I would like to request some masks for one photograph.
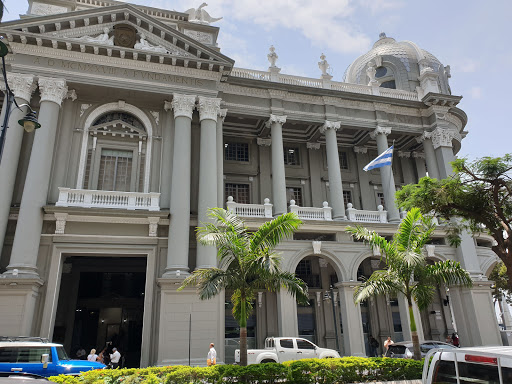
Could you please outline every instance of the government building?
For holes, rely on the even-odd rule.
[[[217,266],[216,249],[196,244],[195,228],[207,219],[207,208],[224,207],[243,217],[251,229],[284,212],[296,212],[305,223],[297,233],[279,246],[285,268],[308,283],[310,306],[299,306],[287,292],[258,292],[248,327],[249,347],[263,347],[266,336],[302,336],[320,346],[339,349],[342,355],[369,356],[368,340],[373,335],[381,344],[389,335],[394,341],[411,340],[405,297],[377,297],[355,306],[352,295],[360,282],[382,266],[379,252],[353,240],[344,230],[359,223],[391,239],[404,213],[396,209],[394,191],[427,175],[445,179],[466,134],[467,115],[457,106],[461,98],[450,90],[450,68],[413,42],[396,40],[382,33],[370,51],[350,63],[342,81],[333,81],[325,55],[320,57],[317,79],[280,73],[278,51],[270,46],[268,71],[238,68],[217,44],[219,29],[204,7],[179,12],[106,0],[29,0],[27,13],[18,20],[0,24],[0,33],[10,52],[6,57],[7,81],[19,104],[28,103],[37,113],[41,128],[26,134],[17,123],[27,112],[13,107],[0,166],[0,334],[40,336],[62,343],[72,356],[80,348],[101,350],[107,341],[113,341],[129,366],[189,364],[205,365],[209,342],[215,342],[219,362],[233,363],[240,331],[231,313],[230,292],[208,301],[200,301],[194,288],[176,292],[184,278],[197,268]],[[415,310],[421,340],[443,340],[456,330],[463,346],[502,345],[487,277],[498,260],[491,249],[492,237],[464,235],[460,248],[449,247],[442,224],[425,250],[429,260],[458,260],[474,279],[473,288],[439,287],[433,303],[426,311]],[[394,142],[394,164],[364,173],[362,168]],[[0,122],[7,111],[4,102]]]

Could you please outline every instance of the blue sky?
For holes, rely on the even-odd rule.
[[[465,129],[469,132],[458,155],[473,158],[484,156],[499,156],[512,151],[512,125],[509,121],[512,85],[512,55],[509,26],[512,0],[495,0],[488,2],[477,0],[426,1],[404,0],[211,0],[206,10],[214,17],[224,16],[223,20],[213,24],[220,28],[219,45],[224,54],[236,60],[237,67],[265,70],[268,66],[267,55],[269,46],[273,44],[279,57],[277,64],[284,73],[318,78],[321,74],[317,64],[322,53],[326,55],[335,81],[340,81],[347,66],[360,55],[368,51],[381,31],[398,41],[411,40],[434,55],[445,65],[451,65],[450,85],[453,93],[464,97],[459,106],[468,114],[469,122]],[[202,0],[142,0],[129,2],[179,11],[198,6]],[[16,19],[28,9],[26,0],[6,0],[7,12],[3,21]]]

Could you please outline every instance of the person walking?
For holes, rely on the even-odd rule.
[[[376,357],[378,356],[378,352],[379,342],[372,336],[370,336],[369,344],[370,348],[370,357]]]
[[[110,356],[111,367],[112,369],[116,369],[119,368],[119,362],[121,358],[121,354],[120,353],[115,346],[112,350],[113,352]]]
[[[90,361],[96,362],[98,358],[98,355],[96,353],[96,349],[92,348],[94,349],[91,349],[90,353],[87,357],[87,360]]]
[[[459,339],[456,333],[453,333],[452,336],[452,342],[455,347],[460,347]]]
[[[207,366],[211,366],[216,365],[216,358],[217,354],[215,349],[214,347],[214,343],[210,343],[210,347],[207,358]]]
[[[387,339],[384,343],[385,352],[387,351],[390,345],[394,344],[394,342],[389,335]]]

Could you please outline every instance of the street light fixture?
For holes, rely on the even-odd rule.
[[[2,130],[0,136],[0,164],[1,162],[6,134],[9,118],[12,111],[12,104],[14,103],[16,108],[22,110],[22,107],[27,107],[28,111],[25,117],[19,120],[18,124],[24,128],[26,132],[32,132],[36,129],[40,128],[42,126],[38,122],[36,112],[27,104],[17,105],[14,94],[8,86],[5,62],[5,57],[8,53],[8,46],[2,41],[3,37],[0,35],[0,56],[2,60],[2,73],[5,84],[6,96],[4,102],[6,106]]]

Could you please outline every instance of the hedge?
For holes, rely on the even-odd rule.
[[[299,384],[341,384],[377,381],[410,380],[421,379],[423,362],[406,359],[376,358],[345,357],[338,359],[308,359],[286,362],[282,364],[272,363],[252,365],[245,367],[233,365],[219,365],[212,367],[193,367],[183,366],[153,367],[141,369],[98,370],[86,372],[78,376],[67,376],[63,375],[50,377],[51,381],[60,384],[207,384],[229,384],[233,383],[256,384],[290,383]]]

